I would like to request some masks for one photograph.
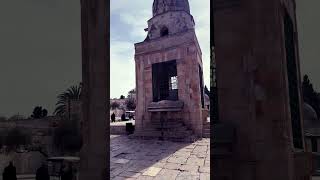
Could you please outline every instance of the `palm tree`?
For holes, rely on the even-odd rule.
[[[72,86],[66,90],[66,91],[62,93],[57,96],[58,100],[57,104],[56,102],[56,107],[54,113],[56,115],[62,116],[65,115],[66,111],[66,107],[68,103],[69,100],[80,100],[81,92],[82,87],[81,86],[81,82],[79,86]]]

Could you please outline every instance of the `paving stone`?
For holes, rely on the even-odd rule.
[[[118,175],[121,177],[132,178],[136,178],[140,176],[142,174],[139,172],[133,172],[129,171],[125,171],[122,173]]]
[[[204,166],[204,159],[203,158],[192,157],[188,158],[186,165],[187,164],[191,165]]]
[[[210,174],[208,173],[200,173],[200,179],[203,180],[210,180]]]
[[[147,176],[150,176],[155,177],[161,170],[161,168],[155,167],[149,167],[151,168],[147,168],[149,169],[141,175]]]
[[[187,158],[186,157],[172,156],[167,160],[167,162],[174,163],[185,164],[187,160]]]
[[[133,179],[147,180],[151,179],[164,180],[176,179],[181,180],[208,178],[210,163],[209,154],[205,150],[210,146],[208,141],[207,146],[203,145],[207,142],[201,141],[200,143],[189,144],[169,142],[167,141],[154,142],[154,140],[141,140],[131,139],[129,140],[127,136],[116,136],[116,138],[111,139],[111,145],[110,149],[115,151],[111,153],[115,157],[110,157],[110,176],[112,180]],[[156,171],[150,171],[150,167],[161,169],[157,174]],[[157,175],[149,177],[152,173]],[[201,177],[199,176],[201,171]]]
[[[136,180],[136,178],[132,178],[124,177],[117,176],[119,177],[112,178],[112,180]]]
[[[194,174],[198,173],[199,167],[200,166],[192,165],[185,164],[186,165],[182,165],[180,168],[180,170],[189,172],[193,174]]]
[[[179,170],[181,166],[181,164],[171,163],[165,163],[164,168],[163,166],[164,169]]]
[[[205,160],[205,162],[204,166],[206,167],[210,167],[210,161],[209,160]]]
[[[210,173],[210,167],[201,166],[199,169],[199,172],[202,173]]]
[[[178,175],[181,172],[177,170],[162,169],[158,175],[159,176],[157,176],[153,179],[158,180],[175,180],[175,179]]]
[[[175,180],[200,180],[200,178],[199,174],[197,175],[193,174],[189,172],[180,172],[176,178]]]
[[[114,163],[121,164],[125,164],[129,162],[131,160],[123,159],[115,159]]]
[[[153,180],[154,178],[155,177],[147,176],[141,175],[143,176],[139,176],[136,180]]]

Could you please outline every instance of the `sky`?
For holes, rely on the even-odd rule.
[[[146,37],[148,33],[143,30],[148,27],[147,22],[152,16],[152,0],[135,0],[135,3],[127,3],[133,1],[127,0],[111,0],[110,10],[111,14],[110,29],[111,27],[110,36],[110,52],[111,56],[110,63],[111,72],[110,79],[110,98],[118,98],[122,95],[126,96],[129,90],[135,88],[135,72],[134,49],[134,44],[143,41]],[[197,37],[202,51],[202,58],[204,70],[203,72],[205,85],[210,88],[210,0],[201,0],[201,4],[198,0],[189,0],[191,13],[194,18],[196,26],[195,28]]]
[[[0,115],[9,116],[16,114],[30,116],[34,107],[39,105],[48,109],[50,115],[54,111],[57,95],[73,85],[77,85],[81,80],[81,45],[80,12],[80,0],[0,0]],[[111,87],[111,96],[118,97],[120,93],[125,95],[135,85],[134,62],[133,56],[134,52],[133,44],[142,41],[146,35],[143,30],[147,25],[147,21],[151,16],[152,0],[111,0],[111,70]],[[319,0],[297,0],[297,13],[301,69],[302,74],[307,73],[318,91],[320,91],[320,50],[319,41],[320,23]],[[209,67],[206,63],[209,58],[207,51],[209,44],[208,34],[209,30],[208,25],[209,21],[208,0],[190,0],[191,11],[196,22],[196,31],[203,53],[204,66]],[[208,68],[204,72],[206,84],[208,84]]]

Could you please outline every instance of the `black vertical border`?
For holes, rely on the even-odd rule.
[[[107,90],[106,88],[107,94],[107,98],[106,102],[107,104],[106,117],[107,124],[106,128],[107,138],[106,142],[107,142],[107,164],[107,174],[106,172],[107,178],[110,178],[110,110],[109,112],[110,106],[110,15],[110,0],[104,0],[106,5],[106,12],[107,20],[106,24],[107,34],[107,45],[108,47],[106,48],[107,54],[106,61],[107,59]]]

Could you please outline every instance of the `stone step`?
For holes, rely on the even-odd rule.
[[[182,137],[180,136],[181,137],[173,136],[165,136],[161,138],[161,136],[151,135],[149,133],[149,137],[148,134],[138,135],[140,134],[133,134],[128,136],[130,137],[128,138],[132,139],[136,138],[141,139],[148,140],[152,139],[163,140],[177,142],[191,142],[191,143],[195,142],[198,138],[191,134],[191,135],[186,136],[186,135]]]
[[[188,129],[188,128],[184,126],[181,126],[177,127],[155,127],[153,128],[159,131],[163,130],[164,131],[187,131]]]
[[[183,123],[183,121],[181,120],[165,120],[162,122],[169,123],[173,123],[171,124],[178,123]],[[154,119],[150,122],[153,123],[161,123],[161,120],[157,119]]]
[[[164,129],[170,130],[171,128],[171,130],[182,129],[186,130],[188,128],[185,126],[181,126],[173,125],[175,126],[171,125],[164,125],[162,126],[153,125],[149,126],[150,128],[159,130]]]
[[[166,137],[185,137],[191,135],[192,135],[192,131],[163,131],[163,136]],[[134,134],[138,136],[147,136],[160,137],[162,136],[162,132],[161,131],[153,130],[145,130],[142,132],[135,132]]]
[[[160,128],[167,129],[181,129],[179,128],[183,129],[187,127],[186,126],[180,125],[171,125],[163,124],[162,126],[160,125],[150,125],[149,127],[156,129],[162,129]]]

